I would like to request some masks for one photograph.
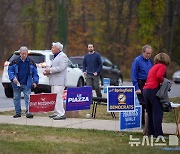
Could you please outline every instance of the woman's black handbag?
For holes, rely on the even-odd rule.
[[[172,111],[172,107],[170,103],[171,102],[165,102],[167,103],[163,102],[162,101],[163,111],[166,112],[171,112]]]

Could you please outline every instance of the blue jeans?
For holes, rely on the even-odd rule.
[[[13,88],[13,92],[14,96],[13,99],[15,108],[16,114],[21,115],[21,92],[23,92],[24,96],[26,110],[26,114],[28,114],[29,100],[29,96],[31,93],[31,88],[27,88],[27,86],[25,85],[21,85],[21,86],[15,89],[16,88]]]

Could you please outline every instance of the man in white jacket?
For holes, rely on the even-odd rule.
[[[55,106],[54,113],[48,117],[55,119],[53,120],[61,120],[66,119],[65,112],[63,105],[63,100],[62,95],[66,84],[67,74],[68,58],[64,52],[62,51],[63,47],[63,45],[59,42],[54,42],[56,43],[52,43],[52,50],[51,48],[53,55],[54,53],[54,58],[50,67],[50,68],[45,69],[44,74],[44,75],[48,75],[49,77],[51,88],[51,92],[53,93],[57,93],[56,105]]]

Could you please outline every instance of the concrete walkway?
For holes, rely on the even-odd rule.
[[[119,131],[119,120],[108,120],[90,119],[71,118],[67,118],[66,120],[53,120],[48,117],[35,116],[33,119],[27,119],[27,118],[23,116],[19,118],[13,118],[12,116],[8,115],[0,115],[0,124],[12,124],[23,125],[42,126],[50,127],[69,128],[88,129],[106,130],[111,131]],[[163,130],[164,134],[175,134],[176,130],[176,126],[175,123],[163,123]],[[142,132],[142,129],[130,129],[132,130],[127,130],[130,132]]]

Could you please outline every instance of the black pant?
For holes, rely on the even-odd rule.
[[[162,136],[163,134],[162,127],[163,111],[162,103],[161,103],[159,98],[156,95],[156,94],[158,90],[158,88],[154,89],[144,89],[143,92],[146,105],[148,116],[148,134],[151,135],[156,136],[154,137]]]
[[[141,94],[137,94],[138,99],[140,103],[141,106],[142,104],[142,124],[144,127],[145,121],[145,112],[146,106],[143,95],[143,88],[145,84],[146,80],[138,80],[138,85],[141,91]]]

